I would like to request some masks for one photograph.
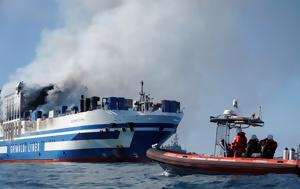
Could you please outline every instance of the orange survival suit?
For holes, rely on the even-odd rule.
[[[244,152],[245,154],[245,150],[247,146],[247,139],[244,132],[239,132],[234,138],[232,143],[231,144],[231,150],[233,151],[234,155],[234,157],[241,157]]]

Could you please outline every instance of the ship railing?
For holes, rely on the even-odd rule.
[[[35,121],[26,121],[24,125],[24,128],[25,132],[32,132],[37,130],[37,125]]]
[[[2,135],[3,136],[5,140],[11,140],[21,135],[22,126],[20,121],[11,121],[3,123],[3,124],[1,129]]]

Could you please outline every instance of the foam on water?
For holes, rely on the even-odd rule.
[[[0,164],[0,188],[86,188],[103,188],[107,189],[128,188],[135,188],[164,189],[171,188],[175,189],[186,188],[213,188],[260,188],[298,188],[300,185],[300,177],[293,175],[275,175],[253,176],[211,176],[207,175],[173,176],[168,176],[164,175],[162,169],[156,164],[136,164],[122,163],[110,164],[59,163],[55,164]]]

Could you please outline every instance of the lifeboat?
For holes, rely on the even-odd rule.
[[[166,151],[152,148],[147,151],[147,157],[159,163],[162,168],[167,172],[171,174],[179,175],[200,174],[205,174],[214,175],[218,174],[225,175],[260,175],[272,173],[277,174],[296,174],[300,177],[300,162],[296,160],[265,159],[263,158],[244,158],[222,157],[214,157],[204,156],[196,154],[184,154]]]
[[[250,127],[263,127],[264,123],[261,118],[261,108],[257,118],[255,112],[249,117],[244,117],[237,114],[238,110],[238,105],[236,100],[234,100],[233,104],[236,111],[230,110],[225,110],[223,115],[215,116],[210,116],[210,122],[217,125],[215,143],[214,156],[208,156],[200,155],[193,153],[185,153],[166,150],[162,149],[157,146],[147,151],[147,157],[159,163],[165,171],[171,174],[183,175],[192,174],[215,174],[260,175],[272,173],[279,174],[296,174],[300,177],[300,172],[299,151],[296,158],[293,149],[291,154],[288,158],[285,154],[282,159],[274,158],[269,157],[273,157],[276,149],[273,149],[274,154],[266,156],[265,146],[261,146],[261,150],[256,157],[254,153],[248,154],[242,154],[242,157],[231,157],[230,153],[233,149],[230,148],[230,136],[231,130],[235,129],[239,132]],[[246,151],[251,148],[247,145]]]

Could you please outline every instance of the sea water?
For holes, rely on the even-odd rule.
[[[216,176],[202,175],[178,176],[172,176],[164,174],[162,169],[155,163],[140,164],[134,163],[115,163],[109,164],[99,163],[95,164],[79,163],[60,163],[40,164],[18,163],[0,163],[0,188],[31,188],[73,188],[94,188],[113,189],[117,188],[158,189],[164,189],[171,188],[173,189],[188,188],[194,189],[199,188],[203,189],[208,188],[214,189],[219,188],[247,188],[251,189],[256,188],[276,188],[280,189],[285,188],[289,188],[293,189],[300,188],[300,177],[293,175],[278,175],[272,174],[260,176],[228,176],[220,175]]]

